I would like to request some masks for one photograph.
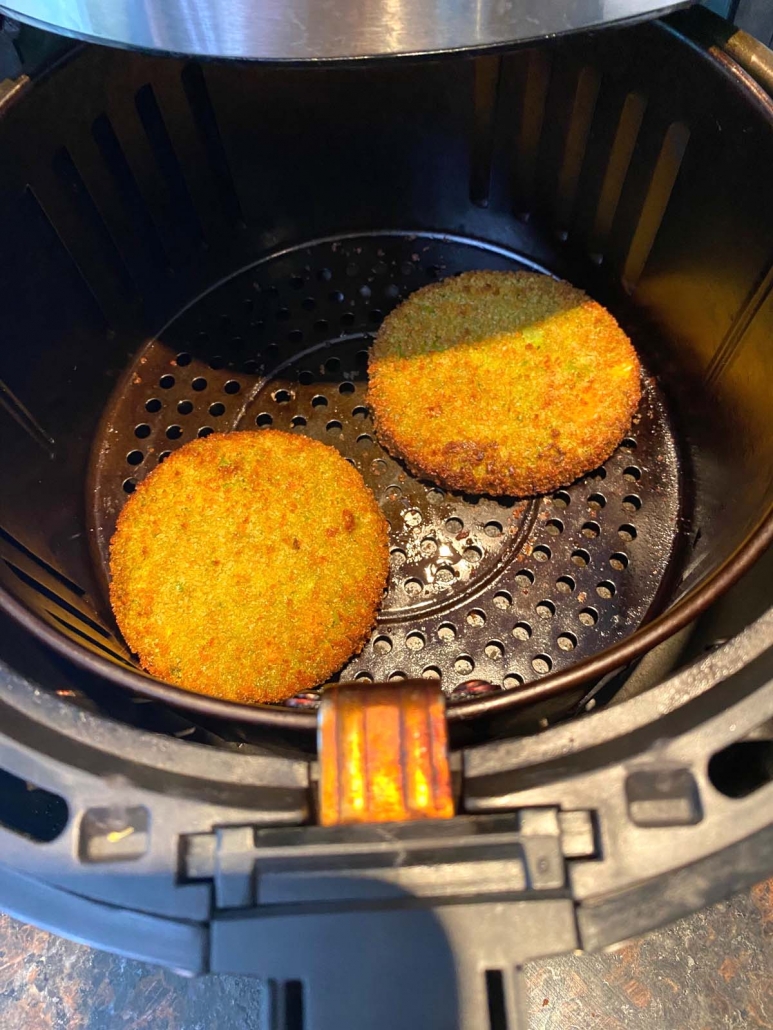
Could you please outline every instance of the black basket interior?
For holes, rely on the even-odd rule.
[[[468,497],[433,499],[431,483],[404,486],[410,501],[446,544],[470,526],[456,571],[467,592],[436,604],[416,595],[408,545],[393,538],[394,591],[370,648],[346,672],[364,677],[442,673],[449,692],[478,676],[510,689],[623,640],[659,608],[676,605],[735,557],[771,507],[773,436],[769,414],[773,214],[771,110],[749,83],[660,23],[565,40],[500,56],[309,70],[195,62],[86,48],[9,102],[0,126],[0,311],[0,428],[0,583],[27,624],[123,667],[136,665],[117,634],[106,599],[104,565],[108,529],[131,488],[175,445],[217,428],[293,427],[342,447],[399,516],[398,469],[383,470],[367,422],[363,352],[384,313],[415,286],[468,267],[535,267],[566,277],[612,308],[638,346],[649,375],[640,434],[633,433],[605,467],[561,496],[524,504]],[[506,549],[524,526],[520,552]]]

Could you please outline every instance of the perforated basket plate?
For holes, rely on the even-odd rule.
[[[614,645],[635,631],[666,594],[682,502],[676,445],[662,396],[654,379],[644,380],[643,398],[630,434],[604,466],[550,497],[522,500],[454,494],[417,479],[378,445],[367,404],[367,349],[384,315],[411,292],[429,281],[466,270],[532,267],[514,255],[471,241],[442,237],[385,234],[320,241],[276,255],[224,282],[189,307],[139,354],[116,391],[104,419],[92,467],[91,526],[103,583],[107,585],[108,546],[120,508],[138,483],[175,448],[209,432],[274,428],[310,435],[335,447],[359,469],[380,503],[391,527],[391,577],[371,642],[340,673],[341,680],[441,676],[445,689],[459,698],[476,689],[469,681],[481,680],[512,689]],[[289,704],[314,706],[317,698],[305,695]]]

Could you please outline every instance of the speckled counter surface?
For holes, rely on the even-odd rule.
[[[523,973],[531,1030],[723,1030],[727,1028],[773,1028],[773,880],[608,954],[593,956],[567,956],[528,965]],[[264,990],[258,981],[237,977],[215,976],[190,981],[143,964],[94,951],[0,916],[0,1029],[5,1030],[239,1030],[262,1030],[260,1012]]]
[[[710,1030],[773,1028],[773,879],[640,939],[614,952],[590,956],[567,956],[528,965],[525,970],[531,1018],[529,1030]]]

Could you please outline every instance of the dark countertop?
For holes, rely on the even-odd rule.
[[[523,972],[530,1030],[722,1030],[728,1028],[773,1028],[773,884],[772,880],[610,953],[591,956],[567,956],[529,964]],[[0,915],[0,1029],[5,1030],[230,1030],[257,1030],[261,1025],[260,1013],[264,988],[252,978],[218,976],[188,980],[150,966],[92,950]]]
[[[773,879],[660,930],[644,936],[614,952],[598,955],[566,956],[530,964],[525,971],[532,1030],[708,1030],[773,1028]]]

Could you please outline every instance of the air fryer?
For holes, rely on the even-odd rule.
[[[343,1026],[358,996],[374,1025],[483,1026],[498,1005],[513,1028],[519,1019],[517,970],[530,956],[612,944],[769,872],[773,704],[769,567],[762,557],[773,533],[773,433],[769,414],[773,204],[773,103],[767,91],[773,57],[701,10],[659,21],[484,53],[297,66],[178,58],[84,46],[2,87],[0,187],[0,590],[0,771],[7,799],[0,811],[0,905],[41,925],[182,970],[248,972],[276,982],[275,1004],[286,1025]],[[390,583],[372,638],[329,685],[276,706],[242,706],[186,692],[145,675],[117,632],[107,597],[107,547],[120,509],[140,481],[178,446],[215,431],[269,431],[273,426],[334,445],[361,471],[390,522]],[[412,475],[378,445],[367,401],[367,350],[384,316],[415,288],[468,269],[525,269],[563,276],[608,306],[631,337],[645,367],[643,398],[628,435],[603,467],[547,497],[520,499],[457,495]],[[345,743],[325,744],[325,723],[367,705],[369,721],[391,705],[426,706],[429,744],[448,746],[453,818],[377,824],[377,803],[354,825],[324,818],[330,766],[353,760]],[[405,772],[417,754],[402,718],[387,759]],[[347,1002],[333,987],[345,966],[353,993]],[[361,941],[383,942],[367,964]],[[421,981],[396,998],[396,978]]]

